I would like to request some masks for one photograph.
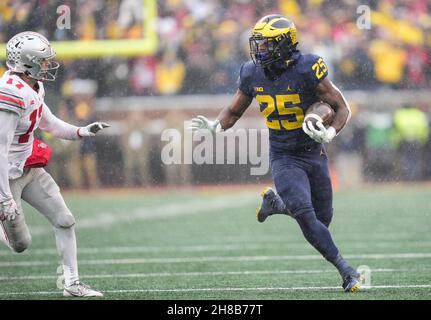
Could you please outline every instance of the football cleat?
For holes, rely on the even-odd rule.
[[[256,212],[257,220],[261,223],[265,221],[267,217],[273,214],[286,214],[285,206],[283,202],[279,196],[268,186],[261,194],[263,200],[261,205],[257,208]]]
[[[68,297],[103,297],[103,294],[100,292],[92,289],[87,285],[79,281],[75,281],[73,284],[67,287],[66,286],[64,287],[63,296]]]
[[[352,293],[357,292],[360,288],[362,280],[362,277],[359,275],[361,274],[358,274],[354,276],[350,275],[346,276],[346,277],[343,282],[342,286],[345,292],[348,293]]]

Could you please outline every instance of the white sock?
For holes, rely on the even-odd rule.
[[[63,269],[63,274],[65,281],[65,286],[69,286],[75,281],[79,280],[77,258],[77,251],[76,240],[75,235],[74,228],[73,226],[69,228],[54,227],[54,230],[56,238],[57,249],[62,261]]]

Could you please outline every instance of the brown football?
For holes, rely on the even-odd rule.
[[[311,121],[315,126],[315,124],[318,120],[320,118],[325,127],[328,127],[332,122],[334,118],[335,114],[334,110],[332,108],[329,104],[319,101],[320,102],[313,103],[307,110],[305,116],[304,121]]]

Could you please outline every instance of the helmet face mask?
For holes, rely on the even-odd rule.
[[[255,64],[256,65],[264,68],[279,67],[283,67],[290,58],[292,54],[296,49],[298,43],[296,39],[296,29],[292,21],[283,16],[274,14],[266,16],[259,20],[253,29],[252,35],[249,39],[250,51],[250,55]]]
[[[260,36],[253,36],[249,38],[250,50],[250,55],[256,66],[266,67],[278,61],[281,57],[280,50],[279,46],[277,42],[274,38],[267,38]]]
[[[54,81],[56,78],[58,69],[60,66],[59,62],[53,60],[45,59],[40,62],[37,63],[41,66],[39,71],[35,78],[35,79],[43,81]]]
[[[33,79],[40,81],[55,81],[57,71],[60,65],[58,62],[52,60],[55,56],[55,52],[52,48],[48,40],[42,35],[35,32],[23,32],[16,35],[9,40],[6,47],[7,59],[6,64],[9,70],[18,73],[22,73]]]

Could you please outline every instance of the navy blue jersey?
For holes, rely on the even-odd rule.
[[[266,124],[269,129],[269,135],[271,151],[295,150],[302,147],[311,146],[318,144],[302,131],[302,125],[305,113],[309,106],[319,100],[314,92],[316,87],[328,74],[327,68],[321,57],[313,54],[303,54],[298,50],[292,57],[294,61],[276,80],[270,80],[266,77],[262,68],[256,66],[251,60],[243,64],[240,71],[239,82],[239,89],[245,94],[256,99],[260,106],[260,110],[262,114],[266,119]]]

